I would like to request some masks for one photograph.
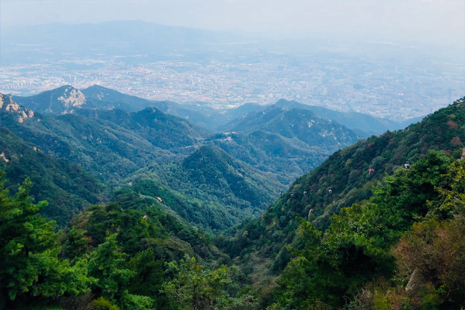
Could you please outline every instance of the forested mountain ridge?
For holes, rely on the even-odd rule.
[[[88,117],[110,121],[122,127],[137,133],[155,146],[164,149],[168,149],[172,151],[182,151],[181,149],[187,147],[193,147],[199,143],[207,135],[206,131],[192,124],[181,118],[164,113],[154,107],[150,107],[136,112],[127,112],[116,109],[111,110],[83,109],[76,111],[76,113]]]
[[[282,270],[289,261],[289,253],[282,247],[293,243],[299,223],[295,217],[307,219],[318,229],[323,230],[327,229],[331,215],[358,202],[368,199],[372,196],[372,188],[387,175],[391,175],[397,169],[420,159],[431,150],[441,150],[455,158],[461,158],[465,131],[465,97],[425,118],[419,123],[411,125],[404,130],[390,132],[359,141],[352,146],[343,148],[332,155],[313,171],[297,179],[288,191],[277,202],[270,206],[260,218],[246,221],[233,232],[236,237],[221,246],[233,257],[239,256],[245,260],[249,253],[270,259],[268,268],[277,271]]]
[[[76,106],[71,113],[46,115],[25,110],[31,117],[25,119],[22,111],[15,119],[12,113],[0,113],[1,124],[21,138],[38,146],[49,155],[72,161],[112,186],[121,186],[142,178],[132,177],[149,171],[148,176],[178,197],[177,211],[183,210],[180,214],[193,224],[209,229],[223,229],[237,223],[246,216],[256,216],[297,177],[314,168],[335,150],[354,141],[356,134],[336,123],[320,118],[309,111],[281,111],[283,118],[268,122],[262,126],[268,132],[258,129],[248,133],[209,135],[206,131],[182,118],[167,114],[153,107],[146,108],[137,112],[129,112],[118,109],[88,109]],[[189,173],[181,163],[187,155],[186,161],[194,155],[210,163],[217,161],[216,165],[195,167],[198,174]],[[222,184],[219,188],[211,185],[210,171],[222,171],[215,180]],[[230,155],[223,154],[218,150],[207,152],[212,147],[202,148],[215,144]],[[205,212],[213,214],[208,222],[201,218]],[[101,88],[93,87],[96,98],[104,96],[98,92]],[[199,215],[185,210],[199,207]],[[239,187],[249,193],[242,197]],[[109,91],[109,98],[120,96]],[[291,123],[293,117],[299,121],[295,126]],[[209,158],[212,153],[218,155],[213,161]],[[229,171],[223,167],[230,167],[234,173],[222,173]],[[197,180],[196,174],[207,176]],[[26,109],[15,103],[17,109]],[[236,175],[243,175],[244,178],[236,179]],[[148,167],[158,167],[144,171]],[[138,99],[130,96],[128,100]],[[234,165],[226,164],[232,160]]]
[[[223,127],[227,132],[213,135],[206,139],[206,142],[214,143],[236,158],[240,159],[260,170],[276,173],[284,184],[289,184],[299,176],[315,168],[328,156],[338,149],[351,144],[359,139],[358,135],[352,130],[330,120],[322,118],[309,110],[295,109],[289,110],[273,106],[262,111],[252,112],[241,118],[229,123],[230,127]]]
[[[69,160],[79,165],[90,172],[95,172],[106,180],[118,179],[136,170],[157,158],[161,160],[172,156],[171,153],[155,147],[149,142],[136,134],[111,122],[103,121],[72,114],[54,116],[35,113],[33,117],[28,118],[23,121],[19,120],[10,113],[0,113],[0,120],[2,127],[6,127],[19,137],[40,147],[45,152],[53,156]]]
[[[337,123],[323,118],[309,110],[295,109],[288,110],[283,108],[271,107],[266,110],[247,114],[242,120],[233,126],[224,128],[225,131],[239,132],[237,131],[250,132],[256,130],[260,130],[280,135],[286,138],[291,139],[295,138],[311,146],[320,146],[335,151],[343,145],[349,145],[358,140],[357,134],[351,130]]]
[[[257,215],[287,187],[279,182],[275,175],[257,170],[231,157],[219,149],[213,151],[209,145],[203,147],[205,131],[181,118],[165,114],[153,107],[136,112],[127,112],[115,109],[111,110],[83,109],[76,110],[83,114],[44,115],[22,108],[5,96],[5,106],[13,107],[0,113],[0,123],[23,139],[36,145],[46,154],[74,162],[111,186],[104,199],[111,199],[113,189],[144,180],[152,180],[156,182],[144,189],[144,193],[136,189],[136,195],[145,195],[151,193],[152,199],[163,198],[165,207],[175,212],[182,218],[195,226],[210,230],[224,229],[237,223],[245,217]],[[60,225],[68,220],[72,214],[66,214],[60,221]],[[195,161],[205,164],[193,168]],[[23,112],[30,116],[25,120]],[[42,195],[42,199],[54,199]],[[195,177],[203,174],[201,179]],[[46,211],[55,207],[51,205]],[[164,188],[160,193],[159,186]]]
[[[325,159],[329,156],[332,152],[323,145],[309,145],[296,138],[287,138],[280,135],[267,132],[260,130],[256,130],[250,133],[220,133],[212,135],[205,140],[205,143],[211,143],[220,147],[233,157],[239,159],[260,170],[266,172],[271,172],[277,175],[282,184],[291,184],[296,178],[318,166]]]
[[[378,183],[373,189],[371,200],[357,202],[330,218],[330,224],[326,232],[318,231],[308,220],[298,219],[300,224],[295,244],[287,247],[291,258],[278,280],[272,296],[268,297],[269,309],[453,309],[462,309],[465,304],[465,286],[463,280],[465,257],[465,198],[465,161],[453,159],[442,151],[430,151],[407,169],[398,168],[393,175],[385,177],[382,184]]]
[[[258,215],[287,187],[278,181],[275,175],[257,170],[242,162],[233,158],[218,147],[211,145],[206,145],[200,147],[181,161],[167,164],[157,164],[149,166],[138,171],[125,180],[135,185],[127,190],[155,198],[161,198],[162,204],[170,205],[175,212],[192,223],[218,231],[238,223],[242,219]]]
[[[13,96],[12,100],[23,106],[40,113],[47,114],[58,114],[73,113],[78,109],[100,109],[104,110],[119,109],[130,112],[136,112],[148,107],[154,106],[156,102],[134,96],[124,94],[111,89],[96,85],[80,90],[69,85],[65,85],[52,90],[42,92],[38,94],[24,97],[22,96]]]
[[[363,137],[368,137],[373,134],[381,134],[388,130],[394,130],[401,129],[422,119],[418,118],[398,122],[353,111],[343,112],[282,99],[271,105],[263,105],[247,103],[235,108],[221,109],[216,109],[204,103],[200,102],[185,104],[181,104],[169,101],[155,101],[125,94],[96,84],[85,89],[80,90],[68,85],[27,97],[13,96],[13,100],[26,107],[40,113],[51,114],[74,113],[78,108],[107,110],[118,109],[129,112],[136,112],[149,107],[154,107],[168,114],[186,119],[192,123],[212,131],[228,130],[250,114],[274,108],[282,108],[287,110],[298,109],[311,111],[324,118],[336,122],[353,130]]]
[[[248,105],[234,109],[229,109],[222,112],[201,104],[180,104],[169,101],[155,101],[125,94],[112,89],[96,85],[80,90],[69,85],[65,85],[55,89],[42,92],[38,94],[25,97],[21,96],[13,96],[12,99],[21,105],[34,111],[45,114],[54,114],[79,113],[79,109],[89,109],[110,110],[117,109],[129,112],[137,112],[147,108],[154,107],[167,114],[187,119],[193,124],[215,131],[217,127],[237,117],[242,117],[250,110],[260,109],[260,106]]]
[[[40,113],[56,114],[69,113],[78,108],[85,107],[89,107],[85,97],[82,92],[72,86],[66,85],[53,90],[43,92],[34,96],[26,97],[13,96],[12,99],[21,105],[25,107]]]
[[[29,176],[34,185],[31,189],[31,193],[37,201],[47,200],[49,204],[44,210],[44,214],[49,218],[56,220],[60,227],[67,225],[72,216],[79,213],[85,207],[89,205],[104,202],[106,197],[105,186],[102,182],[83,170],[77,166],[66,161],[49,156],[43,152],[40,148],[17,137],[5,128],[0,128],[0,148],[1,152],[0,157],[0,167],[7,173],[8,179],[5,187],[11,192],[15,192],[17,185],[21,183]]]
[[[240,113],[233,119],[222,126],[217,127],[219,130],[230,131],[237,127],[240,131],[240,124],[247,119],[250,119],[252,115],[259,115],[265,111],[279,108],[285,110],[290,110],[295,109],[311,111],[322,118],[336,122],[354,131],[363,137],[368,137],[372,135],[378,135],[390,130],[402,129],[413,123],[420,121],[424,117],[406,120],[403,122],[398,122],[387,119],[376,117],[370,115],[352,111],[348,112],[337,111],[322,107],[304,104],[294,101],[290,101],[281,99],[274,104],[262,106],[250,104],[246,104],[235,109],[231,109],[230,113],[232,114],[236,111],[242,111],[243,115]]]
[[[5,173],[0,170],[0,267],[0,309],[139,310],[160,309],[285,310],[412,309],[461,309],[465,307],[465,238],[465,162],[462,142],[465,138],[465,97],[405,129],[362,140],[335,153],[316,169],[296,180],[290,190],[256,219],[249,220],[211,242],[211,236],[189,226],[182,211],[193,217],[221,217],[227,213],[212,214],[200,212],[195,200],[181,196],[183,190],[197,188],[204,193],[223,191],[231,193],[238,199],[260,204],[259,192],[252,190],[266,174],[254,173],[253,169],[214,146],[206,145],[177,161],[153,165],[142,169],[124,181],[130,183],[116,192],[110,204],[90,206],[74,217],[68,228],[56,234],[52,223],[38,215],[45,205],[32,203],[28,195],[32,184],[27,180],[10,195],[4,189]],[[19,125],[33,121],[41,123],[44,117],[37,113],[19,123],[17,110],[0,121]],[[18,140],[6,130],[2,130],[6,147]],[[177,192],[162,182],[179,182]],[[33,145],[25,143],[21,147],[37,153]],[[186,179],[194,185],[183,189]],[[221,133],[217,138],[233,136]],[[76,121],[86,119],[75,115]]]
[[[367,138],[372,135],[378,135],[384,133],[385,131],[402,129],[411,124],[421,121],[422,117],[407,120],[403,122],[398,122],[387,119],[376,117],[370,115],[352,111],[346,112],[337,111],[322,107],[303,104],[298,102],[281,99],[273,105],[279,107],[287,109],[291,109],[295,108],[300,109],[309,110],[324,118],[337,122],[349,128],[354,130],[358,133],[364,134]]]
[[[118,108],[127,111],[132,112],[136,112],[145,108],[152,106],[152,101],[138,97],[125,94],[119,92],[115,90],[97,85],[94,85],[81,90],[86,99],[94,103],[95,106],[89,108],[107,109]]]

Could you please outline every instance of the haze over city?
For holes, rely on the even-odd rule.
[[[465,2],[452,0],[436,1],[413,0],[401,1],[334,1],[262,1],[258,0],[224,1],[205,0],[201,1],[111,1],[105,0],[83,1],[63,1],[3,0],[1,4],[0,91],[22,95],[27,95],[69,84],[79,88],[97,84],[152,100],[169,100],[183,103],[206,104],[221,108],[237,106],[249,102],[267,105],[283,98],[345,111],[351,110],[394,119],[402,119],[426,115],[447,104],[465,91],[465,45]],[[114,35],[98,35],[106,30]],[[155,29],[159,25],[168,26],[159,31]]]
[[[0,0],[0,310],[16,309],[43,310],[464,310],[465,302],[465,0]]]

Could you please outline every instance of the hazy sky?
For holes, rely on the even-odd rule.
[[[262,33],[299,34],[335,32],[357,36],[377,34],[382,41],[395,38],[452,44],[459,43],[461,47],[465,42],[465,0],[124,0],[0,0],[0,21],[2,26],[43,24],[52,22],[75,23],[100,22],[114,20],[143,20],[168,25],[185,26],[217,30],[227,29]]]

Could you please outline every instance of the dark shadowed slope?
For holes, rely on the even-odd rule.
[[[43,210],[43,214],[49,218],[56,220],[60,227],[66,225],[73,215],[81,211],[86,206],[90,204],[96,204],[105,200],[104,185],[98,180],[75,165],[65,160],[61,160],[47,155],[38,147],[23,140],[14,135],[5,128],[0,128],[0,166],[7,174],[8,179],[7,188],[13,190],[29,176],[33,184],[31,192],[37,202],[44,200],[48,201],[49,205]]]

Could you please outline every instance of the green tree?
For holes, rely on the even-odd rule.
[[[3,302],[0,307],[4,307],[8,304],[12,305],[19,295],[28,294],[22,301],[35,297],[46,297],[55,298],[67,294],[75,295],[86,292],[88,283],[86,261],[82,260],[71,266],[67,260],[58,260],[59,246],[56,242],[56,235],[54,231],[55,223],[47,221],[38,214],[48,203],[42,202],[33,205],[32,199],[29,195],[29,190],[33,184],[27,178],[14,196],[9,196],[8,190],[4,190],[5,178],[5,173],[0,170],[0,298]]]
[[[369,282],[381,277],[389,279],[394,275],[396,267],[393,255],[390,250],[414,223],[430,217],[446,219],[452,215],[451,210],[456,209],[457,201],[463,197],[451,190],[463,191],[465,187],[464,163],[459,163],[439,152],[430,152],[426,157],[419,160],[408,170],[400,169],[392,176],[385,177],[383,185],[379,184],[373,191],[373,199],[363,204],[354,204],[350,207],[341,210],[340,214],[332,216],[329,228],[323,235],[314,228],[310,222],[301,221],[297,242],[297,248],[290,251],[296,256],[287,266],[279,282],[280,286],[277,295],[281,296],[279,303],[291,309],[306,309],[320,301],[334,307],[341,307],[348,297],[355,294]]]
[[[91,276],[97,279],[95,284],[101,291],[101,295],[106,299],[112,301],[117,300],[127,292],[127,285],[132,274],[131,270],[127,269],[125,265],[126,254],[122,253],[116,242],[116,234],[106,238],[105,242],[98,246],[97,250],[93,252],[89,264],[89,272]]]
[[[134,272],[127,268],[126,258],[126,254],[121,251],[116,241],[117,235],[115,234],[106,238],[105,242],[98,246],[97,250],[93,252],[89,264],[89,274],[97,279],[95,284],[97,293],[99,293],[107,300],[115,303],[123,309],[148,309],[154,301],[152,299],[144,296],[129,294],[128,290],[128,286]]]
[[[73,259],[80,257],[85,254],[90,250],[89,242],[90,242],[89,238],[85,237],[83,232],[75,227],[72,227],[66,235],[64,240],[62,248],[62,256],[66,258]]]
[[[232,305],[233,301],[228,295],[227,288],[232,282],[231,278],[230,269],[225,266],[212,271],[205,269],[197,260],[186,255],[186,257],[178,264],[175,262],[168,263],[168,272],[177,272],[176,276],[170,281],[166,282],[163,288],[163,292],[167,295],[171,302],[171,306],[176,308],[185,310],[189,309],[193,310],[208,309],[227,309]]]
[[[164,277],[163,262],[159,260],[154,260],[155,256],[153,248],[150,248],[142,252],[137,253],[136,256],[131,259],[129,263],[129,267],[133,272],[133,277],[129,286],[129,292],[151,297],[160,298],[160,291],[163,285]]]

